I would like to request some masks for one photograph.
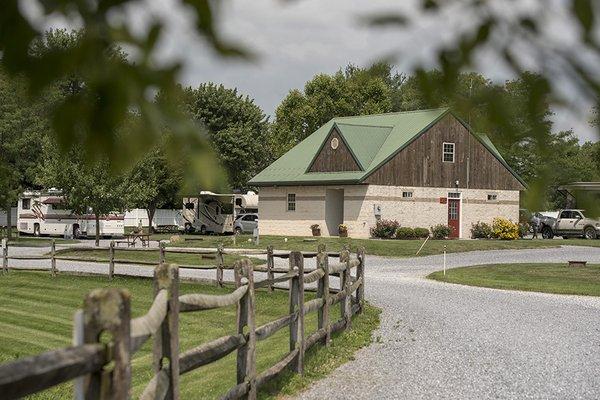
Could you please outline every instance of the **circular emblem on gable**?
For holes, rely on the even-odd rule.
[[[331,141],[331,148],[335,150],[336,149],[338,148],[339,144],[339,140],[337,138],[333,138]]]

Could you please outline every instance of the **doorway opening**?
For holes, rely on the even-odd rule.
[[[331,236],[335,236],[339,235],[339,231],[338,226],[344,222],[344,189],[326,189],[325,217],[328,234]]]

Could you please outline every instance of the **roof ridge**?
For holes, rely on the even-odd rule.
[[[333,122],[338,125],[356,126],[360,126],[378,128],[394,128],[394,126],[392,125],[375,125],[359,124],[355,124],[339,122]]]
[[[367,114],[348,116],[336,116],[332,118],[332,120],[339,119],[353,118],[360,117],[364,117],[377,116],[386,115],[403,114],[414,113],[434,111],[449,110],[451,107],[437,107],[439,108],[434,108],[414,110],[399,111],[391,112],[379,113],[371,114]]]

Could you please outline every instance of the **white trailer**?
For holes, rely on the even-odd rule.
[[[90,213],[78,215],[63,206],[64,199],[59,190],[50,190],[45,192],[37,191],[24,192],[18,201],[17,216],[17,227],[19,232],[36,236],[48,235],[71,237],[95,236],[96,226],[95,216]],[[113,213],[99,217],[100,236],[120,237],[124,236],[124,214]]]

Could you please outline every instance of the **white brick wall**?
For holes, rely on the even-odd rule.
[[[327,235],[325,219],[325,194],[326,188],[344,189],[344,222],[348,225],[350,237],[365,238],[370,236],[370,229],[375,223],[374,205],[381,206],[381,219],[397,219],[402,226],[429,228],[435,224],[447,224],[447,204],[440,204],[439,199],[455,189],[450,188],[428,188],[373,185],[347,185],[343,186],[328,186],[262,187],[259,192],[259,224],[261,234],[299,236],[307,236],[311,234],[310,225],[316,223],[321,225],[322,235]],[[461,189],[462,200],[461,209],[461,238],[469,238],[471,225],[478,221],[491,222],[494,217],[503,217],[518,222],[519,198],[519,191],[497,191],[468,189]],[[287,211],[287,193],[296,193],[296,212]],[[487,202],[487,195],[492,193],[498,196],[497,202]],[[402,198],[402,191],[413,191],[413,198]]]

